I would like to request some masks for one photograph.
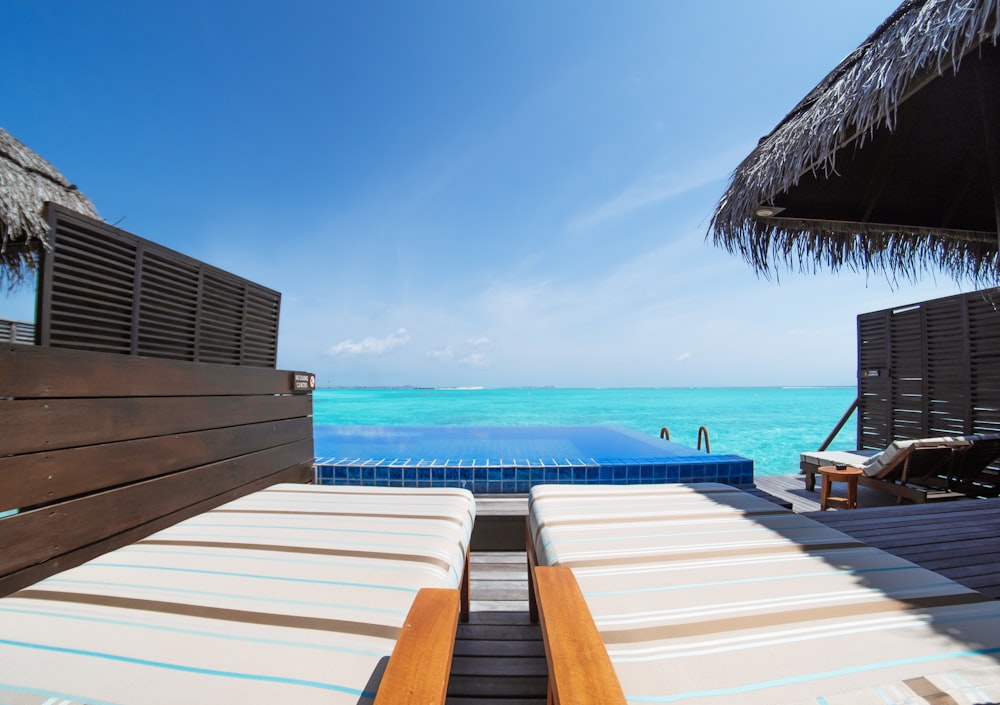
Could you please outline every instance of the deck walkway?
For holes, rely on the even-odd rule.
[[[500,515],[515,520],[506,525],[515,534],[506,538],[509,550],[476,551],[474,539],[471,561],[471,622],[459,625],[447,703],[451,705],[544,705],[546,693],[546,665],[539,627],[529,623],[527,612],[527,578],[522,529],[527,503],[526,497],[488,498],[477,498],[477,527],[483,518]],[[859,510],[818,512],[818,493],[805,492],[801,475],[758,479],[758,487],[778,496],[783,501],[792,502],[794,509],[855,537],[938,572],[1000,600],[1000,500],[969,500],[921,505],[887,506],[886,496],[859,488]],[[493,538],[491,544],[502,547],[503,541]]]

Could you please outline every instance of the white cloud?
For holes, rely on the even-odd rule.
[[[433,359],[446,360],[451,360],[454,356],[454,348],[450,345],[440,350],[435,350],[427,352],[427,356]]]
[[[489,338],[485,336],[480,336],[482,337],[468,339],[466,343],[472,346],[479,346],[488,344],[491,342]]]
[[[626,187],[619,193],[598,206],[574,219],[570,224],[570,229],[585,229],[596,226],[606,221],[629,215],[638,210],[669,200],[725,178],[731,173],[732,169],[752,147],[744,144],[712,156],[681,172],[664,172],[650,175]]]
[[[351,340],[342,341],[328,348],[325,354],[336,357],[373,356],[378,356],[409,343],[411,339],[405,328],[401,328],[396,332],[381,338],[367,337],[358,342]]]
[[[488,359],[486,355],[478,353],[473,353],[459,360],[459,364],[469,367],[477,368],[481,368],[488,365]]]
[[[689,360],[693,357],[691,352],[685,352],[675,358],[675,361],[684,361]]]

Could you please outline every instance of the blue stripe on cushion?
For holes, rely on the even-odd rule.
[[[346,687],[337,684],[249,673],[232,672],[136,658],[94,651],[53,646],[0,639],[0,645],[31,649],[108,660],[137,665],[204,675],[274,683],[341,692],[362,697],[374,697],[375,693]]]
[[[322,580],[313,578],[298,578],[282,576],[239,573],[223,571],[214,571],[202,569],[189,569],[176,567],[145,565],[117,564],[104,562],[97,565],[104,567],[150,570],[170,572],[188,573],[263,580],[270,581],[288,582],[325,585],[366,588],[415,593],[419,590],[416,588],[349,582]]]

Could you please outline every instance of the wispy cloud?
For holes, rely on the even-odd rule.
[[[428,351],[427,356],[432,359],[442,362],[453,362],[457,365],[474,368],[482,368],[488,366],[488,356],[484,353],[475,351],[491,343],[490,337],[482,336],[465,339],[463,344],[456,346],[450,344],[440,349]]]
[[[606,221],[629,215],[635,211],[667,201],[706,185],[725,179],[731,172],[734,166],[749,150],[748,145],[740,145],[695,164],[691,169],[681,172],[663,172],[649,175],[627,186],[620,192],[594,208],[573,219],[569,225],[571,230],[587,229],[601,224]]]
[[[440,360],[451,360],[454,356],[454,348],[449,345],[442,349],[436,350],[428,351],[427,356],[430,358]]]
[[[367,337],[360,341],[344,340],[326,349],[326,354],[335,357],[378,356],[409,343],[411,339],[405,328],[400,328],[395,332],[381,338]]]
[[[462,365],[467,367],[480,368],[486,367],[488,364],[488,357],[484,354],[478,353],[474,353],[461,358],[458,362]]]
[[[693,356],[691,352],[685,352],[675,358],[675,361],[679,362],[688,360],[692,359]]]

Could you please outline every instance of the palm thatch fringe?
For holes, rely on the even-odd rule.
[[[1000,0],[907,0],[856,50],[819,84],[735,170],[728,188],[716,208],[708,230],[715,245],[744,257],[758,274],[768,277],[782,269],[813,271],[820,266],[889,273],[914,280],[920,273],[938,268],[956,277],[995,283],[1000,280],[997,239],[985,240],[965,232],[851,223],[824,222],[758,217],[755,211],[796,185],[806,173],[827,177],[836,173],[837,150],[856,139],[858,148],[881,127],[893,129],[896,107],[931,78],[959,68],[962,58],[986,42],[997,43],[1000,20]]]
[[[27,274],[36,268],[38,245],[47,246],[48,226],[43,214],[44,202],[51,201],[93,218],[99,217],[90,200],[68,181],[49,163],[0,127],[0,291],[12,288],[21,282]]]

